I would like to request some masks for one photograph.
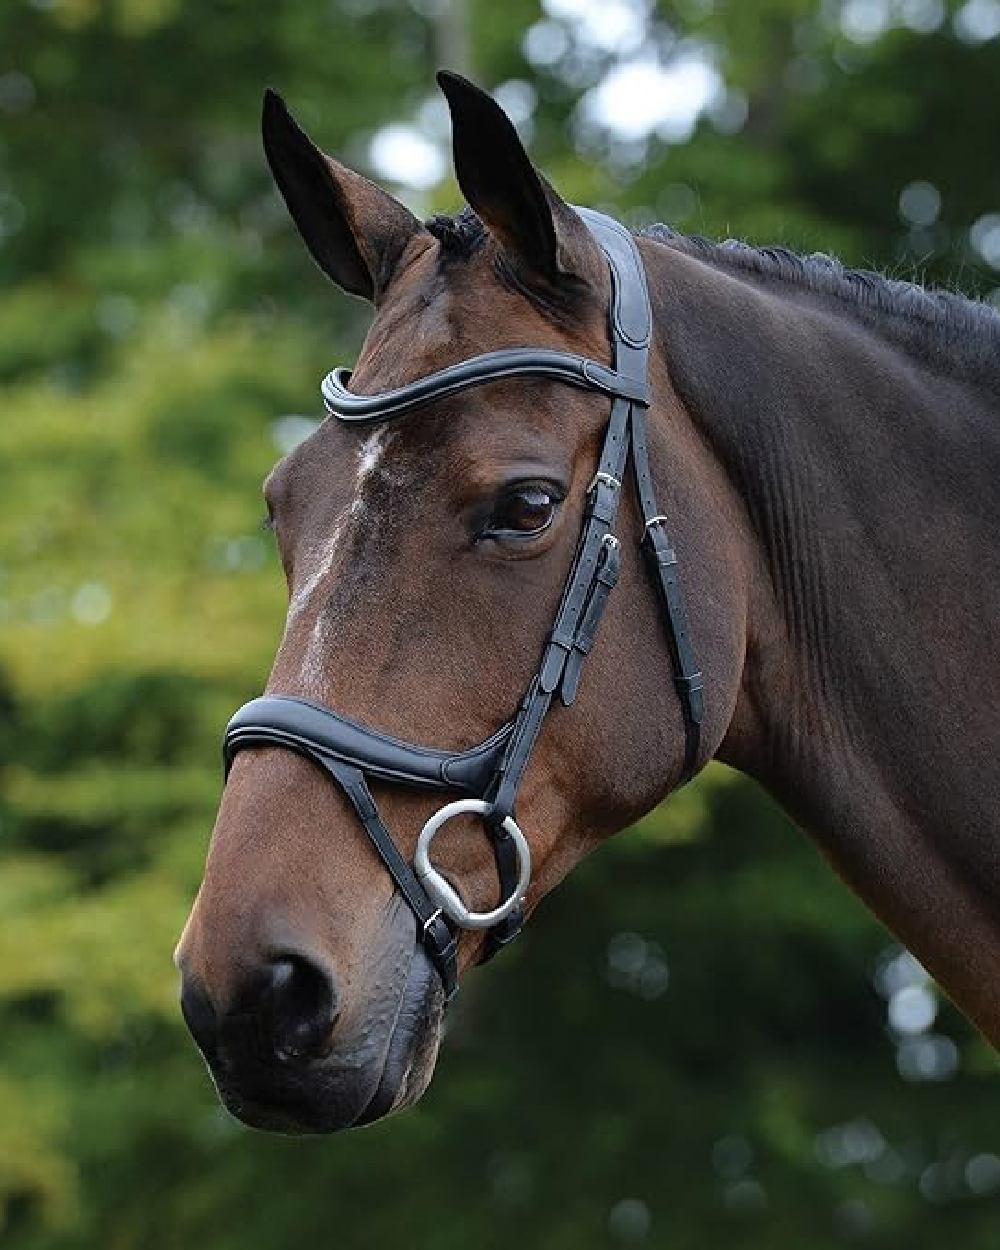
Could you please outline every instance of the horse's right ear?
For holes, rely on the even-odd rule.
[[[425,227],[402,204],[368,180],[320,151],[295,121],[280,95],[268,88],[263,101],[262,130],[265,153],[277,185],[305,243],[320,268],[345,291],[378,303],[408,242]]]

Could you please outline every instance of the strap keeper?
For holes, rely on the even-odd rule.
[[[425,921],[421,930],[421,941],[428,955],[437,968],[441,976],[446,1002],[450,1002],[455,996],[458,989],[456,960],[457,954],[457,943],[455,935],[447,923],[440,908],[434,911]]]
[[[669,518],[659,515],[650,519],[644,527],[640,545],[647,559],[648,563],[662,570],[677,565],[678,561],[675,550],[670,544],[663,527]]]
[[[649,536],[642,541],[641,548],[646,558],[648,564],[661,570],[673,568],[679,563],[675,549],[671,547],[664,536],[658,532],[656,537]]]
[[[564,630],[554,629],[551,632],[548,639],[549,645],[568,651],[574,646],[574,635]]]
[[[651,557],[651,561],[660,569],[671,568],[679,564],[675,550],[671,547],[667,546],[665,549],[658,550],[654,547],[648,550]]]
[[[688,719],[698,733],[704,717],[704,698],[702,672],[676,677],[674,683]]]
[[[674,684],[679,691],[689,694],[699,692],[703,690],[703,675],[701,671],[690,674],[686,674],[675,677]]]
[[[602,555],[595,572],[595,580],[610,591],[616,585],[619,577],[620,564],[619,560],[620,542],[614,534],[606,533],[602,540]]]
[[[517,938],[522,931],[524,923],[524,914],[523,907],[518,906],[502,921],[495,927],[487,931],[478,961],[479,964],[485,964]]]

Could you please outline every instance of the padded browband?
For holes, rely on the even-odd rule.
[[[224,761],[227,775],[237,752],[251,745],[283,745],[306,756],[326,755],[364,769],[365,773],[386,780],[442,789],[455,789],[476,797],[483,793],[499,766],[513,724],[508,723],[483,743],[462,752],[450,752],[403,742],[358,723],[326,707],[298,698],[265,695],[248,702],[235,713],[227,727],[224,740]]]
[[[321,389],[326,411],[349,423],[380,422],[400,416],[421,405],[472,387],[513,377],[534,376],[552,378],[583,389],[598,391],[644,405],[649,405],[649,389],[644,380],[627,376],[595,360],[554,349],[516,348],[484,353],[424,376],[399,388],[371,395],[357,395],[348,389],[352,371],[342,368],[335,369],[324,378]]]

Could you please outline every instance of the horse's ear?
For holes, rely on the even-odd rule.
[[[592,272],[598,253],[592,237],[580,219],[533,166],[508,116],[491,96],[461,76],[442,70],[436,78],[447,100],[451,115],[455,170],[460,187],[466,199],[516,268],[552,283],[567,275],[585,277]]]
[[[424,228],[406,207],[368,180],[320,151],[295,121],[280,95],[268,88],[263,101],[262,130],[265,153],[277,185],[309,251],[322,270],[345,291],[375,302],[386,288],[400,256],[410,239]]]

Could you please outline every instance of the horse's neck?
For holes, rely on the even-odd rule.
[[[658,284],[663,341],[671,376],[685,407],[721,462],[745,509],[759,566],[749,608],[747,661],[736,716],[722,753],[763,782],[803,822],[858,893],[922,956],[981,1026],[1000,1040],[1000,839],[995,838],[1000,801],[1000,490],[1000,414],[982,392],[921,363],[838,307],[825,312],[818,298],[772,289],[770,294],[683,258],[671,257]]]

